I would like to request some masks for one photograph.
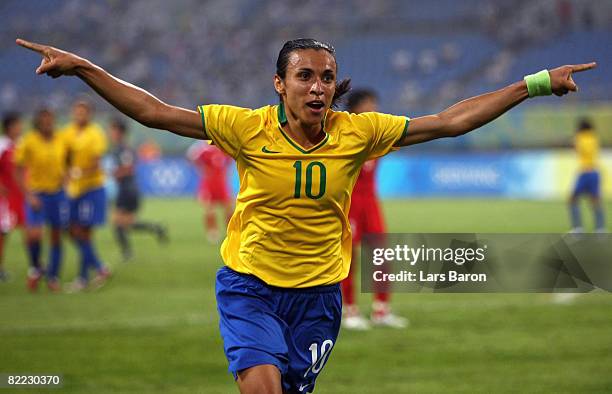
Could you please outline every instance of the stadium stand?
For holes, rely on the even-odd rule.
[[[21,70],[32,67],[33,55],[14,47],[13,40],[17,35],[71,50],[91,59],[125,80],[144,86],[169,102],[186,107],[213,102],[255,107],[276,102],[276,97],[270,82],[276,53],[285,40],[299,36],[313,36],[332,42],[337,48],[341,76],[351,76],[357,86],[375,86],[380,93],[382,111],[413,116],[440,110],[460,99],[500,87],[542,67],[570,62],[612,58],[612,48],[609,44],[612,3],[569,0],[504,1],[500,0],[439,0],[431,2],[388,0],[374,2],[359,0],[333,2],[288,0],[283,2],[238,0],[215,0],[202,3],[195,0],[168,2],[162,0],[121,2],[108,0],[84,3],[74,0],[25,2],[10,0],[0,3],[0,12],[6,22],[0,28],[0,66],[4,73],[0,85],[0,107],[8,108],[35,107],[45,104],[63,112],[75,96],[89,92],[79,80],[69,79],[59,84],[50,79],[28,77]],[[581,76],[581,102],[606,101],[612,99],[612,74],[604,72],[594,72]],[[470,138],[458,142],[439,142],[430,147],[469,145]],[[98,101],[102,113],[111,109]]]

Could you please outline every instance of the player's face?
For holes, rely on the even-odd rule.
[[[45,135],[52,135],[54,128],[54,115],[48,112],[43,113],[39,114],[38,118],[36,122],[38,130]]]
[[[90,121],[91,117],[91,112],[90,108],[86,105],[78,104],[73,107],[73,114],[72,112],[74,122],[78,125],[82,127],[87,125]]]
[[[282,97],[286,107],[286,111],[307,125],[315,125],[320,124],[326,112],[330,108],[336,87],[336,62],[332,55],[324,50],[305,49],[293,51],[290,55],[284,81],[277,76],[275,78],[275,87]]]
[[[111,126],[110,131],[110,136],[111,142],[115,145],[117,145],[121,143],[122,141],[122,135],[120,131],[117,127],[113,126]]]
[[[22,124],[21,120],[16,120],[7,128],[6,133],[7,137],[12,140],[16,140],[21,135],[22,131]]]
[[[374,112],[378,111],[378,104],[376,99],[368,97],[368,98],[363,99],[359,104],[354,107],[354,113],[358,114],[366,112]]]

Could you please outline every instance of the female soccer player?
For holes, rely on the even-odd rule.
[[[201,179],[198,186],[197,197],[201,204],[204,210],[204,228],[207,234],[207,240],[211,243],[218,243],[220,239],[220,233],[219,229],[228,223],[231,218],[233,211],[233,204],[227,180],[227,172],[232,159],[224,153],[218,148],[204,141],[197,141],[187,149],[186,155],[188,159],[196,168],[200,174]],[[224,217],[227,220],[221,224],[217,223],[216,207],[222,208]]]
[[[122,112],[149,127],[168,130],[186,137],[212,140],[217,146],[235,159],[241,182],[236,205],[221,252],[225,265],[217,274],[216,290],[221,332],[230,368],[242,393],[310,392],[336,341],[341,319],[341,297],[338,283],[348,275],[351,255],[351,233],[347,216],[352,188],[363,163],[400,147],[444,137],[459,136],[484,125],[529,97],[554,93],[560,96],[577,89],[571,73],[594,68],[595,64],[570,65],[535,74],[500,90],[463,101],[438,114],[411,119],[377,113],[351,114],[330,110],[337,99],[349,89],[349,79],[337,83],[337,65],[333,46],[311,39],[299,39],[286,42],[279,54],[273,83],[281,103],[253,110],[225,105],[204,105],[194,111],[166,104],[145,91],[118,79],[87,60],[59,49],[18,39],[17,44],[42,54],[42,62],[35,72],[56,78],[63,75],[76,75]]]
[[[4,115],[2,122],[3,133],[0,137],[0,282],[8,281],[9,277],[8,273],[3,268],[4,244],[9,232],[15,228],[22,227],[25,221],[24,198],[18,175],[14,163],[14,154],[16,143],[22,132],[22,123],[20,113],[11,112]]]
[[[149,233],[156,236],[159,243],[168,241],[167,229],[162,224],[138,219],[137,215],[141,204],[141,194],[137,182],[136,176],[137,154],[130,146],[128,140],[128,127],[121,119],[112,119],[110,126],[110,138],[112,145],[111,158],[112,156],[113,174],[118,188],[113,216],[113,222],[116,240],[121,250],[123,262],[131,261],[133,254],[129,234],[132,230]]]
[[[570,209],[572,229],[572,233],[580,233],[584,232],[582,225],[579,203],[579,198],[584,195],[588,196],[591,201],[591,205],[595,221],[595,231],[601,233],[606,233],[603,205],[601,201],[600,190],[599,153],[599,140],[596,132],[591,123],[588,119],[581,119],[576,130],[574,143],[580,166],[580,171],[575,182],[574,188],[570,197]]]
[[[36,291],[40,279],[43,273],[40,262],[40,255],[43,232],[43,227],[46,223],[49,227],[49,238],[50,242],[48,266],[45,273],[49,290],[53,292],[60,292],[59,276],[62,252],[61,243],[61,233],[67,223],[68,209],[67,200],[64,193],[63,186],[65,176],[66,148],[60,137],[55,131],[55,117],[52,111],[43,108],[38,111],[34,118],[34,129],[26,135],[18,142],[14,157],[16,165],[21,169],[23,175],[28,174],[25,184],[26,194],[26,229],[31,268],[28,277],[27,286],[32,291]]]
[[[91,284],[94,289],[102,286],[110,276],[110,270],[100,261],[93,242],[93,236],[95,228],[104,224],[106,216],[106,198],[104,188],[105,177],[100,161],[107,148],[106,137],[101,127],[91,121],[93,109],[89,103],[84,101],[77,101],[73,106],[73,122],[69,124],[60,131],[61,136],[66,146],[69,165],[68,174],[67,192],[69,199],[69,229],[79,251],[81,260],[81,266],[79,274],[70,287],[69,292],[78,292],[86,289],[89,285],[89,270],[93,268],[97,273]]]

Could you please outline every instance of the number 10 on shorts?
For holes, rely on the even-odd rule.
[[[319,352],[319,347],[317,343],[312,343],[309,348],[311,353],[312,363],[309,369],[305,372],[304,377],[310,372],[317,374],[321,371],[332,349],[333,345],[333,341],[328,339],[322,342]]]

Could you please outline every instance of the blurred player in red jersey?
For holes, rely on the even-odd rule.
[[[3,264],[4,241],[7,235],[12,229],[23,225],[25,221],[24,198],[21,185],[19,184],[13,157],[16,142],[20,135],[22,130],[21,116],[17,113],[7,113],[3,119],[3,134],[0,138],[0,282],[8,280],[8,274],[4,271]]]
[[[209,242],[215,243],[220,240],[220,232],[216,217],[215,207],[220,205],[223,209],[223,213],[227,223],[232,215],[233,209],[233,205],[231,201],[229,189],[227,185],[227,170],[232,159],[215,146],[210,144],[206,141],[200,141],[193,144],[187,151],[187,157],[197,168],[201,175],[201,179],[198,188],[198,197],[204,208],[204,222]]]
[[[364,163],[352,193],[352,200],[349,215],[353,239],[353,254],[351,268],[348,277],[342,281],[343,306],[344,316],[342,320],[343,327],[355,330],[368,330],[372,324],[379,326],[385,326],[397,328],[405,328],[408,323],[407,319],[392,314],[389,305],[389,293],[387,288],[379,288],[374,296],[371,318],[371,323],[361,315],[355,299],[354,276],[354,267],[358,260],[356,255],[357,247],[361,242],[362,236],[367,233],[378,234],[385,232],[384,220],[376,191],[375,179],[377,160],[371,160]],[[376,94],[370,90],[352,90],[347,100],[347,111],[353,113],[375,112],[378,110]]]

